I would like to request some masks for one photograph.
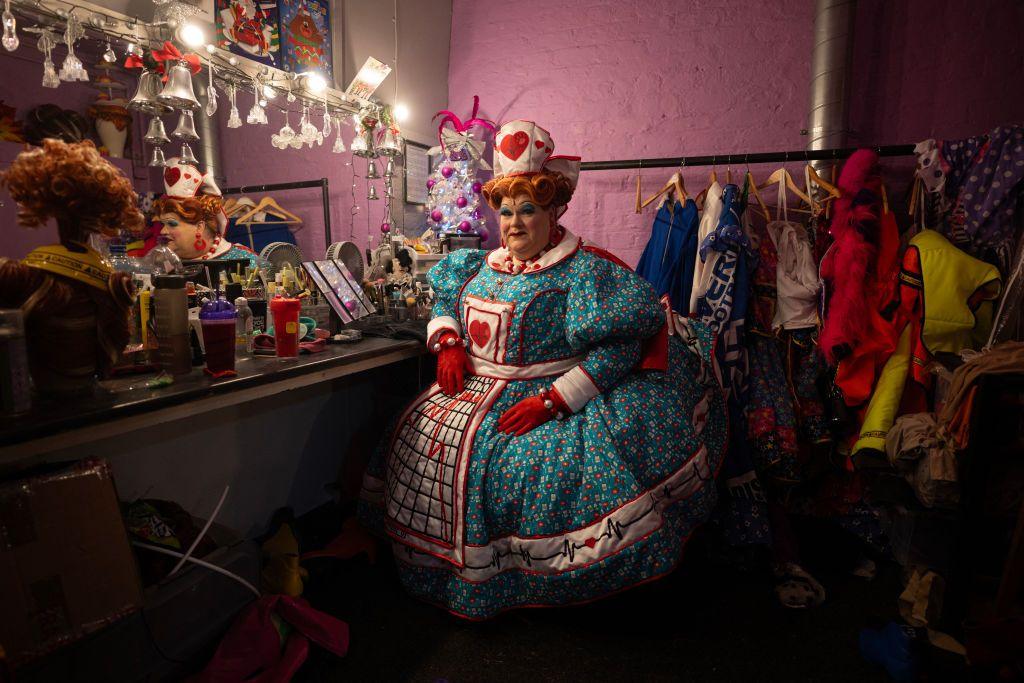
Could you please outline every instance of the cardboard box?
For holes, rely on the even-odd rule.
[[[142,593],[108,465],[102,461],[88,460],[11,481],[0,482],[0,646],[14,666],[45,654],[66,643],[73,642],[137,610],[142,605]]]

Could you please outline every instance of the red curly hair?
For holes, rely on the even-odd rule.
[[[213,195],[198,195],[192,198],[184,198],[162,197],[153,202],[153,216],[159,216],[165,213],[174,213],[178,215],[188,223],[197,223],[204,220],[207,228],[216,235],[217,229],[217,218],[222,209],[223,203],[222,197]]]
[[[42,227],[50,217],[56,220],[62,242],[86,240],[91,232],[114,236],[122,229],[137,232],[141,230],[144,218],[138,208],[138,197],[130,181],[120,171],[101,156],[92,142],[67,143],[56,139],[45,139],[41,147],[20,152],[7,171],[0,172],[0,185],[8,188],[11,196],[18,204],[18,222],[27,227]]]
[[[502,199],[506,197],[516,197],[523,194],[528,195],[532,201],[544,208],[566,206],[572,197],[573,189],[569,181],[561,173],[549,171],[542,172],[527,176],[523,175],[495,178],[485,183],[482,189],[482,195],[490,207],[496,210],[500,207]]]

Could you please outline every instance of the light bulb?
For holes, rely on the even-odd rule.
[[[277,93],[274,88],[269,85],[264,85],[262,89],[263,94],[266,99],[271,100],[275,98]]]
[[[197,48],[205,44],[205,35],[203,29],[194,23],[189,22],[181,25],[178,31],[178,35],[181,41],[189,47]]]
[[[216,48],[214,44],[207,44],[205,48],[207,52],[211,55],[215,53]]]
[[[404,104],[400,103],[395,106],[393,112],[395,120],[400,123],[406,121],[410,114],[408,107]]]
[[[314,72],[310,72],[305,75],[305,81],[306,87],[310,92],[317,93],[321,93],[327,89],[327,82],[325,78],[319,74]]]
[[[238,62],[237,58],[233,56],[232,56],[228,58],[228,63],[232,66],[237,66]]]

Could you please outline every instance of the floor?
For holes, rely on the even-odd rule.
[[[324,681],[566,681],[854,681],[861,683],[889,680],[884,672],[863,660],[857,650],[858,631],[870,622],[880,625],[896,616],[896,598],[900,590],[899,567],[887,563],[871,583],[829,565],[828,557],[821,557],[816,572],[830,594],[824,606],[804,612],[779,608],[764,574],[743,574],[711,560],[704,543],[696,541],[680,568],[668,578],[590,605],[575,608],[519,610],[484,623],[470,623],[408,597],[399,585],[390,557],[385,554],[374,567],[362,559],[345,562],[324,559],[310,562],[306,596],[314,605],[346,620],[352,629],[349,655],[341,660],[315,652],[300,673],[298,680],[318,683]]]

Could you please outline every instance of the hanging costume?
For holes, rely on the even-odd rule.
[[[667,372],[637,371],[643,341],[665,327],[665,312],[649,284],[566,230],[560,242],[517,275],[505,250],[460,250],[446,256],[429,274],[437,298],[428,343],[453,333],[467,345],[468,365],[464,391],[449,397],[435,383],[402,413],[392,437],[383,443],[365,473],[362,510],[365,520],[381,522],[393,541],[401,579],[407,590],[460,616],[478,619],[515,607],[574,603],[595,599],[665,574],[674,567],[690,534],[708,515],[716,500],[714,480],[726,441],[726,417],[721,393],[712,371],[712,333],[706,325],[675,317],[667,351]],[[551,137],[531,122],[511,122],[496,135],[496,175],[533,173],[558,168],[574,185],[579,159],[551,158]],[[515,438],[497,430],[498,418],[519,402],[554,386],[572,412]]]
[[[658,210],[652,229],[651,237],[637,265],[636,273],[651,283],[659,297],[668,295],[672,310],[681,311],[688,310],[697,252],[697,228],[698,212],[694,200],[688,199],[683,203],[666,201]]]

